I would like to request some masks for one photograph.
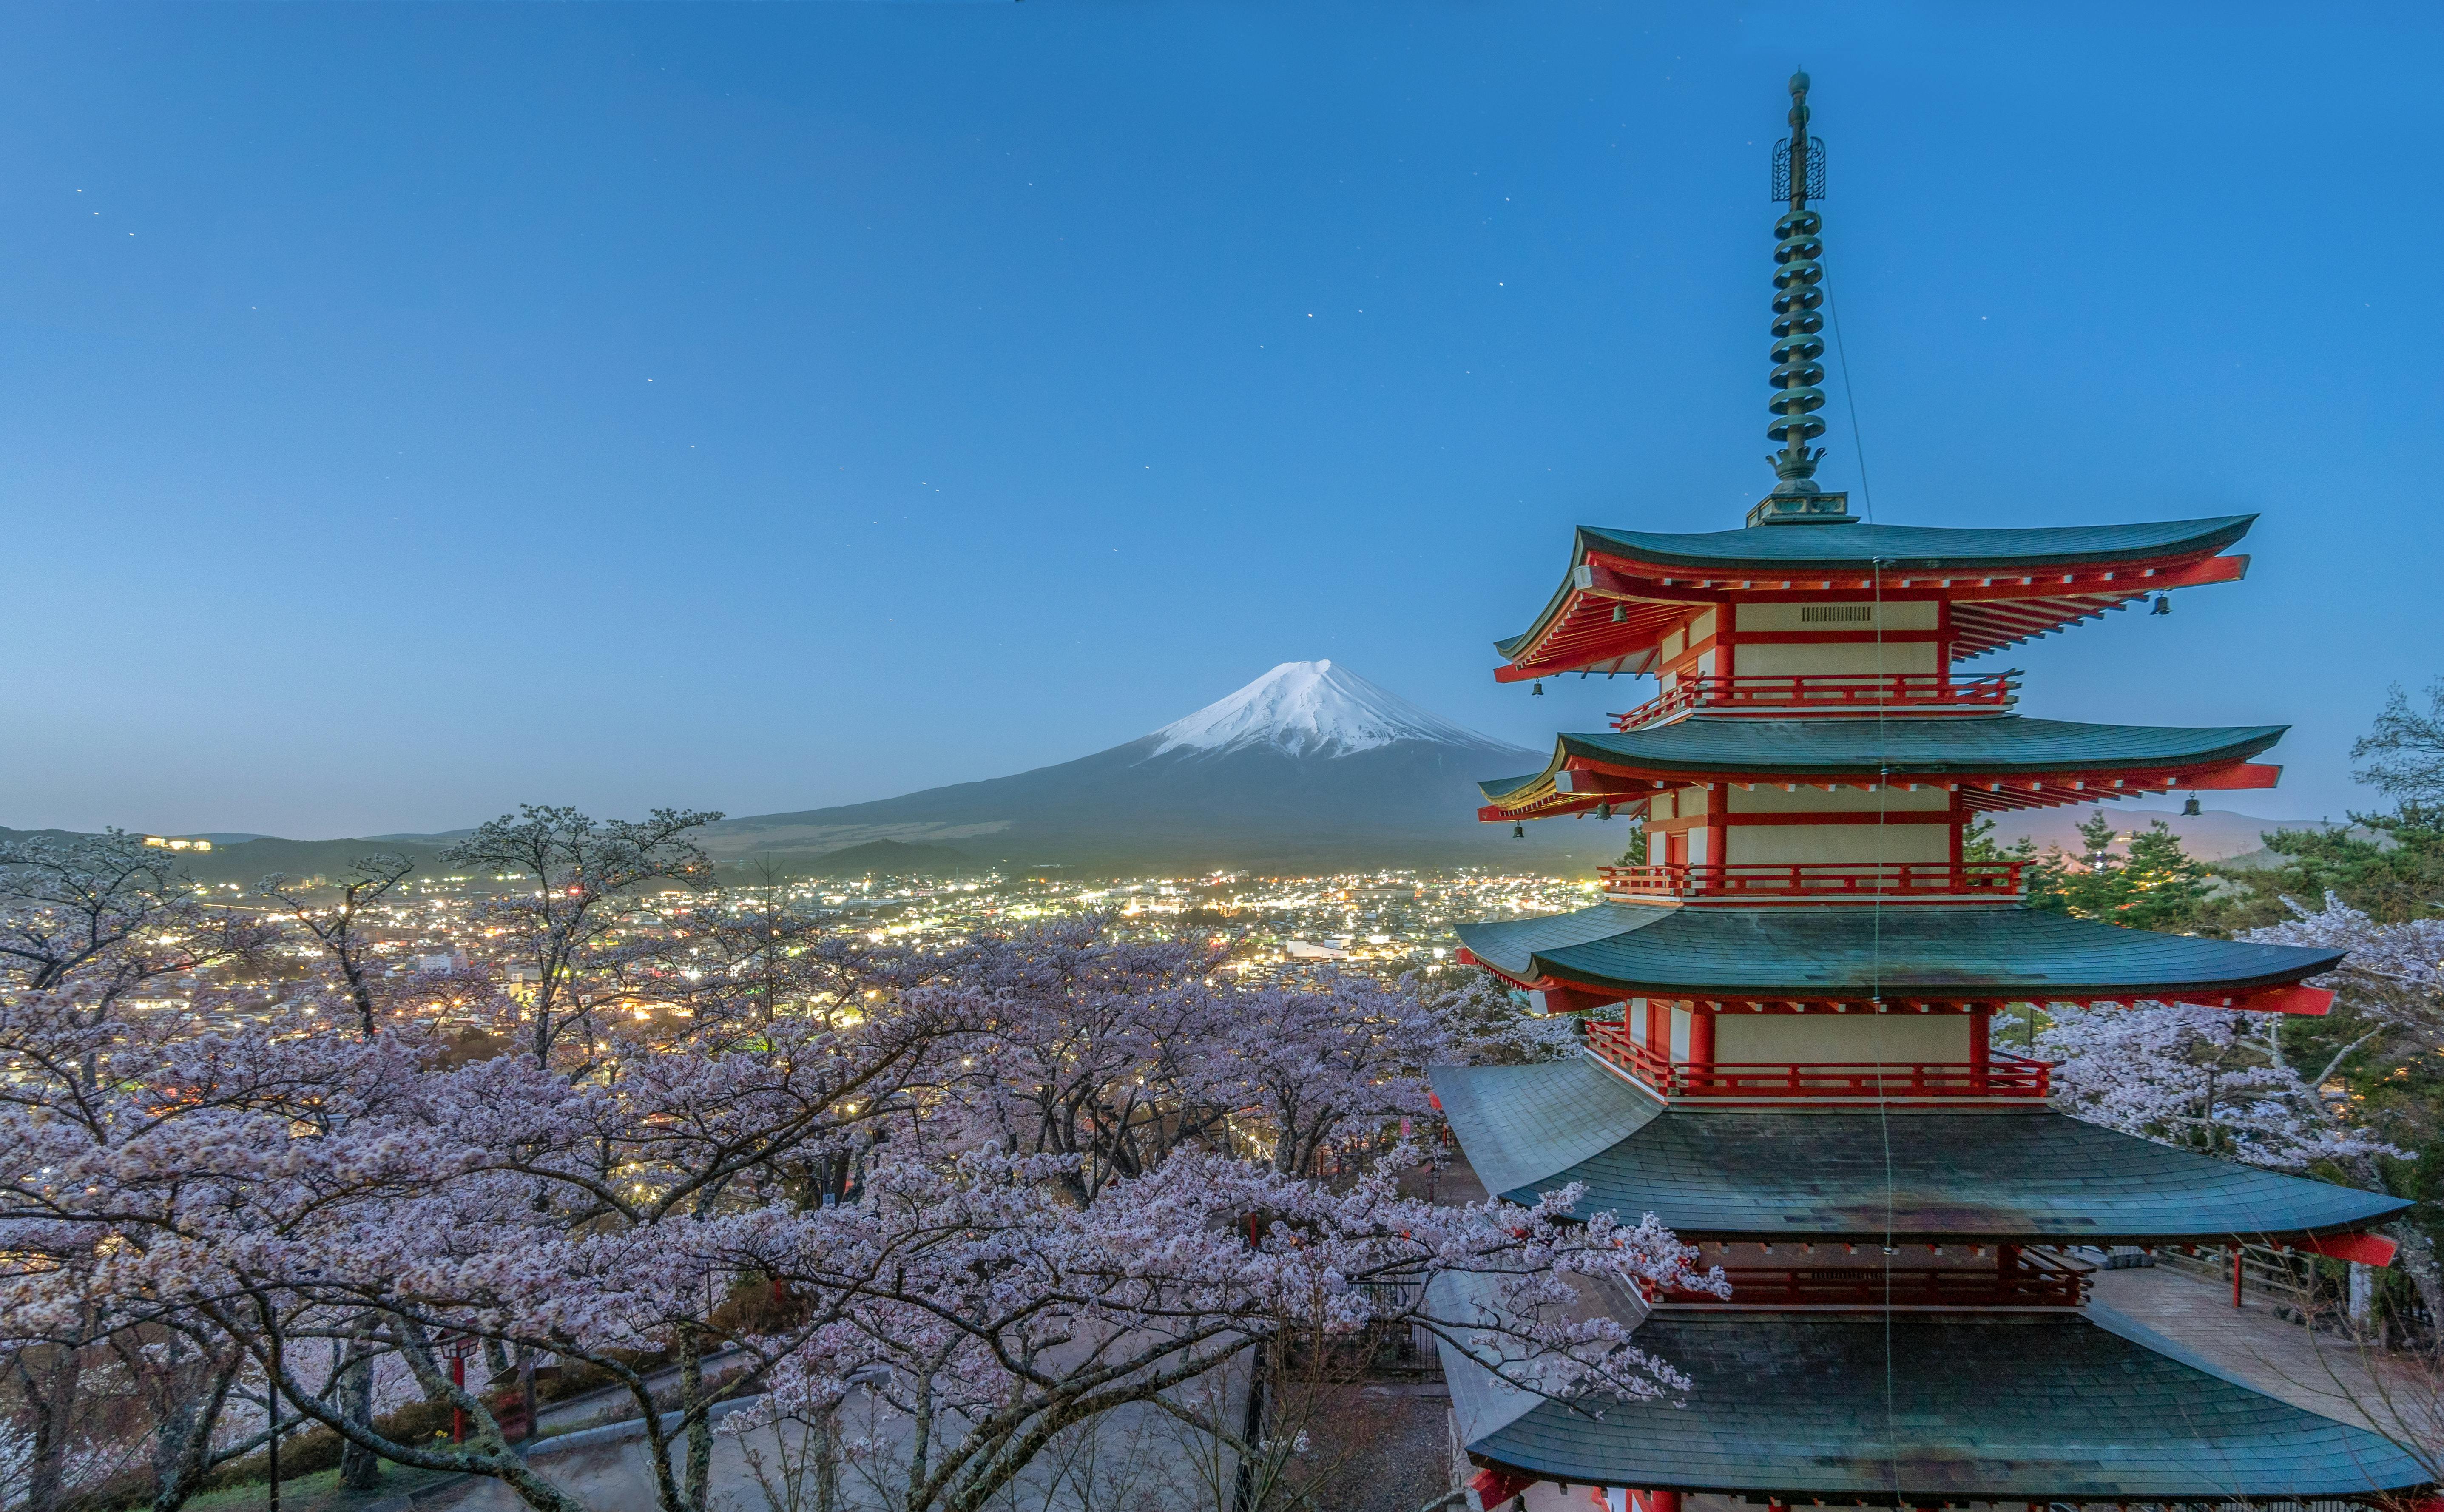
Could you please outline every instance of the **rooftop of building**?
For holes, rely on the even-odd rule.
[[[1668,1109],[1585,1056],[1530,1066],[1435,1068],[1435,1093],[1475,1173],[1489,1191],[1524,1204],[1577,1182],[1585,1185],[1581,1212],[1609,1211],[1630,1220],[1650,1212],[1684,1237],[1792,1243],[1960,1244],[2023,1242],[2095,1245],[2302,1238],[2359,1231],[2410,1207],[2406,1201],[2162,1146],[2039,1107],[2004,1112],[1696,1111]]]
[[[1820,1002],[1917,999],[2065,1002],[2102,998],[2208,997],[2291,984],[2334,968],[2344,952],[2151,932],[2018,907],[1936,911],[1773,907],[1690,910],[1607,903],[1562,914],[1459,925],[1458,935],[1472,956],[1517,982],[1559,979],[1628,995]]]
[[[1574,543],[1574,562],[1595,552],[1662,565],[1721,570],[1735,569],[1871,572],[1893,576],[1950,571],[1984,573],[2140,562],[2217,552],[2245,536],[2257,518],[2253,514],[2175,521],[2043,527],[1939,527],[1862,524],[1818,526],[1762,526],[1709,532],[1676,533],[1580,526]]]
[[[1655,780],[1744,778],[1866,778],[1874,781],[2130,774],[2171,778],[2241,764],[2280,742],[2288,726],[2180,728],[2108,725],[1999,715],[1943,719],[1810,717],[1782,719],[1694,717],[1632,730],[1559,734],[1546,767],[1537,773],[1490,780],[1478,784],[1489,801],[1506,812],[1528,809],[1555,797],[1556,775],[1574,765]],[[2093,801],[2100,793],[2069,788],[2056,802]]]
[[[1790,1503],[1856,1499],[1928,1506],[1980,1502],[2040,1504],[2068,1501],[2227,1503],[2236,1500],[2363,1497],[2423,1486],[2430,1477],[2413,1456],[2378,1435],[2274,1399],[2116,1311],[2092,1304],[2083,1316],[1901,1315],[1886,1318],[1795,1315],[1653,1315],[1636,1328],[1635,1342],[1691,1376],[1687,1397],[1570,1405],[1511,1389],[1452,1342],[1440,1344],[1462,1443],[1471,1455],[1546,1481],[1694,1491],[1740,1492]],[[1490,1294],[1476,1277],[1437,1283]]]
[[[1494,642],[1512,679],[1572,670],[1650,671],[1656,637],[1708,604],[1748,599],[1864,600],[1932,597],[1951,600],[1954,658],[2013,645],[2169,589],[2237,580],[2247,558],[2216,555],[2248,532],[2254,514],[2177,521],[2052,527],[1931,527],[1860,524],[1757,526],[1715,532],[1674,533],[1579,526],[1568,574],[1526,631]]]

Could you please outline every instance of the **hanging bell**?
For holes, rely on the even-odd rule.
[[[1609,821],[1613,816],[1613,804],[1604,802],[1598,806],[1597,813],[1600,821]]]
[[[2150,613],[2154,616],[2166,616],[2172,612],[2169,597],[2164,595],[2158,595]]]
[[[1513,839],[1524,839],[1525,835],[1523,822],[1514,822],[1513,831]]]
[[[1613,624],[1620,624],[1626,621],[1625,605],[1617,603],[1612,606],[1611,619]]]
[[[2196,817],[2201,815],[2202,811],[2199,798],[2194,793],[2185,801],[2181,813],[2188,817]]]
[[[1540,680],[1532,685],[1532,696],[1543,696],[1544,692]]]

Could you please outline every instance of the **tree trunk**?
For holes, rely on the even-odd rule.
[[[83,1352],[72,1348],[57,1348],[51,1366],[38,1376],[22,1367],[33,1409],[31,1454],[27,1472],[26,1512],[58,1512],[66,1499],[65,1471],[69,1439],[76,1416],[76,1395],[82,1380]]]
[[[707,1410],[700,1335],[693,1325],[681,1325],[677,1337],[681,1412],[689,1414],[684,1427],[686,1452],[682,1488],[683,1503],[688,1512],[707,1512],[713,1432]]]
[[[2430,1346],[2444,1350],[2444,1267],[2440,1269],[2433,1242],[2425,1232],[2406,1219],[2391,1226],[2389,1231],[2398,1244],[2398,1263],[2418,1294],[2437,1335]]]
[[[842,1452],[836,1406],[819,1410],[807,1421],[806,1439],[801,1446],[802,1462],[808,1465],[812,1481],[812,1501],[810,1512],[845,1512],[841,1491]]]
[[[212,1444],[236,1369],[234,1363],[212,1370],[208,1377],[195,1383],[199,1390],[176,1392],[157,1429],[154,1447],[155,1490],[148,1512],[176,1512],[200,1487],[213,1462]]]
[[[357,1354],[342,1367],[337,1379],[337,1407],[343,1417],[355,1424],[370,1426],[373,1381],[373,1357],[365,1349],[368,1330],[361,1327],[351,1344]],[[355,1491],[370,1490],[380,1484],[381,1461],[372,1450],[343,1437],[338,1480],[343,1488]]]

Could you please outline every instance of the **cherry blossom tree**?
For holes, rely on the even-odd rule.
[[[1327,1340],[1377,1324],[1422,1327],[1471,1349],[1522,1389],[1578,1402],[1678,1393],[1692,1384],[1676,1368],[1638,1348],[1626,1323],[1583,1304],[1580,1286],[1687,1286],[1725,1294],[1719,1274],[1694,1272],[1696,1254],[1653,1223],[1565,1222],[1575,1190],[1536,1207],[1442,1208],[1397,1196],[1395,1162],[1343,1192],[1217,1155],[1179,1151],[1145,1175],[1112,1179],[1085,1208],[1061,1200],[1055,1174],[1065,1158],[971,1152],[948,1168],[896,1164],[877,1173],[869,1202],[765,1231],[732,1262],[783,1278],[795,1292],[839,1300],[835,1318],[787,1353],[751,1423],[778,1416],[834,1414],[861,1382],[889,1412],[895,1430],[869,1438],[867,1451],[895,1461],[883,1484],[904,1512],[964,1512],[986,1505],[1065,1429],[1133,1403],[1169,1413],[1242,1455],[1253,1452],[1216,1396],[1184,1389],[1295,1329]],[[1453,1275],[1485,1280],[1496,1303],[1435,1284]]]
[[[328,905],[316,901],[314,894],[283,874],[268,875],[257,884],[256,893],[276,902],[285,917],[318,947],[366,1037],[375,1035],[380,1010],[379,965],[364,927],[366,917],[415,871],[414,860],[394,853],[380,853],[352,861],[350,873],[339,881]]]
[[[43,994],[94,1020],[107,1019],[125,997],[165,977],[178,977],[260,950],[275,931],[247,913],[204,908],[197,887],[177,869],[172,856],[119,830],[58,841],[41,837],[0,840],[0,993]]]
[[[1224,1035],[1212,1048],[1217,1083],[1236,1090],[1236,1099],[1261,1110],[1272,1134],[1272,1164],[1280,1172],[1317,1176],[1319,1156],[1336,1139],[1379,1129],[1386,1121],[1431,1112],[1423,1072],[1448,1042],[1441,1025],[1411,994],[1369,977],[1329,972],[1308,985],[1276,985],[1227,993],[1217,1017]]]
[[[2252,942],[2348,951],[2338,970],[2311,981],[2342,993],[2342,1037],[2306,1069],[2290,1062],[2284,1017],[2177,1004],[2143,1004],[2128,1009],[2053,1006],[2050,1026],[2035,1038],[2036,1053],[2057,1060],[2057,1101],[2074,1115],[2132,1134],[2287,1171],[2335,1167],[2361,1184],[2386,1189],[2382,1158],[2407,1155],[2357,1119],[2357,1108],[2338,1075],[2351,1058],[2390,1045],[2421,1052],[2444,1046],[2444,919],[2380,923],[2329,894],[2319,910],[2287,900],[2292,918],[2239,936]],[[2402,1266],[2431,1309],[2444,1308],[2444,1275],[2426,1233],[2403,1222],[2391,1229],[2401,1245]]]
[[[161,1031],[161,1013],[129,1011],[148,987],[262,950],[274,931],[245,912],[209,908],[170,855],[115,829],[102,835],[58,839],[37,837],[0,841],[0,1107],[48,1100],[88,1113],[110,1102],[117,1060],[143,1056]],[[87,1294],[75,1307],[46,1315],[36,1328],[0,1341],[6,1378],[25,1404],[27,1423],[27,1496],[36,1512],[57,1505],[65,1494],[86,1370],[123,1323],[106,1297]],[[33,1261],[74,1270],[86,1257],[91,1236],[46,1232],[30,1236]]]
[[[401,1087],[414,1068],[392,1044],[329,1031],[326,1021],[300,1015],[233,1030],[207,993],[193,1012],[161,1008],[102,1020],[71,997],[27,993],[0,998],[0,1052],[12,1070],[0,1083],[0,1339],[36,1412],[29,1501],[40,1509],[66,1496],[64,1463],[84,1368],[113,1352],[157,1394],[154,1505],[164,1510],[181,1503],[213,1466],[263,1446],[263,1435],[227,1443],[219,1429],[247,1354],[222,1315],[176,1276],[190,1223],[225,1223],[320,1142],[306,1136],[348,1122],[360,1090]],[[151,1279],[157,1263],[174,1278],[166,1286]],[[49,1367],[37,1380],[32,1360]]]
[[[533,971],[532,993],[525,1008],[526,1030],[535,1060],[547,1061],[561,1037],[587,1025],[602,974],[618,958],[616,948],[656,883],[696,892],[712,884],[713,864],[692,839],[693,832],[721,818],[718,813],[656,809],[643,821],[596,821],[571,808],[525,805],[518,814],[491,821],[443,852],[443,860],[494,879],[515,879],[533,886],[486,900],[481,917],[508,937],[507,952]]]
[[[2244,933],[2241,937],[2260,942],[2348,951],[2339,970],[2313,981],[2340,993],[2342,1038],[2325,1052],[2322,1066],[2301,1079],[2319,1095],[2328,1114],[2339,1118],[2352,1104],[2341,1076],[2346,1062],[2363,1055],[2380,1065],[2444,1049],[2444,920],[2427,917],[2382,923],[2328,892],[2318,910],[2285,897],[2290,919]],[[2407,1219],[2389,1228],[2401,1246],[2399,1263],[2432,1317],[2444,1318],[2444,1268],[2429,1232]],[[2367,1160],[2362,1168],[2367,1184],[2390,1190],[2384,1161]],[[2268,1030],[2275,1063],[2285,1064],[2284,1030],[2278,1025]]]
[[[859,1391],[894,1423],[895,1499],[913,1510],[981,1507],[1065,1431],[1131,1403],[1247,1449],[1199,1380],[1249,1353],[1383,1326],[1418,1326],[1495,1353],[1523,1386],[1565,1397],[1686,1389],[1583,1289],[1695,1284],[1694,1254],[1655,1226],[1570,1221],[1566,1207],[1445,1208],[1398,1198],[1389,1167],[1338,1191],[1307,1177],[1324,1145],[1417,1106],[1416,1073],[1443,1030],[1410,996],[1359,978],[1250,990],[1212,981],[1205,947],[1114,941],[1097,921],[913,951],[825,937],[798,919],[752,916],[687,887],[676,815],[657,834],[586,852],[585,876],[509,905],[522,950],[557,951],[573,987],[516,1052],[473,1054],[379,992],[372,1031],[309,983],[249,1015],[97,1014],[72,991],[0,994],[0,1348],[54,1359],[181,1331],[202,1410],[165,1438],[156,1512],[172,1512],[209,1466],[249,1441],[219,1409],[261,1385],[286,1422],[324,1426],[365,1453],[410,1466],[493,1478],[537,1512],[581,1512],[581,1501],[511,1441],[536,1409],[530,1373],[517,1411],[450,1373],[454,1349],[589,1365],[623,1386],[641,1419],[659,1512],[709,1512],[714,1418],[736,1401],[817,1421]],[[444,1442],[389,1433],[341,1386],[375,1364],[406,1373],[425,1400],[463,1414],[466,1437]],[[1200,1146],[1221,1110],[1258,1104],[1279,1138],[1272,1171]],[[596,844],[583,821],[541,810],[525,821],[563,857]],[[854,1159],[866,1172],[853,1191],[807,1177]],[[37,1512],[54,1512],[69,1487],[57,1468]],[[679,881],[677,901],[641,895],[652,879]]]
[[[2255,942],[2348,951],[2339,969],[2317,982],[2342,991],[2353,1007],[2372,1021],[2369,1038],[2389,1030],[2403,1031],[2429,1049],[2444,1043],[2444,919],[2427,918],[2382,924],[2328,892],[2321,909],[2312,911],[2294,900],[2285,899],[2291,919],[2245,932],[2238,937]],[[2340,1057],[2311,1080],[2321,1085],[2339,1067]]]
[[[2130,1008],[2053,1005],[2050,1025],[2035,1036],[2038,1054],[2056,1062],[2057,1103],[2083,1119],[2151,1139],[2281,1170],[2303,1171],[2321,1161],[2358,1163],[2376,1153],[2400,1153],[2386,1143],[2341,1121],[2320,1097],[2317,1087],[2283,1063],[2273,1046],[2276,1016],[2181,1004],[2148,1004]]]
[[[1582,1042],[1580,1027],[1566,1015],[1534,1015],[1527,1012],[1508,985],[1482,968],[1449,967],[1432,974],[1413,970],[1398,979],[1398,989],[1416,998],[1439,1025],[1444,1037],[1443,1060],[1459,1064],[1515,1064],[1563,1059],[1574,1054]]]
[[[1081,1203],[1092,1202],[1108,1181],[1151,1171],[1173,1150],[1216,1130],[1234,1103],[1217,1085],[1213,1063],[1232,1005],[1205,985],[1222,953],[1188,942],[1136,942],[1114,939],[1107,917],[1087,916],[972,942],[923,1000],[973,1030],[962,1060],[971,1076],[973,1116],[981,1128],[1013,1149],[1070,1157],[1056,1178]]]

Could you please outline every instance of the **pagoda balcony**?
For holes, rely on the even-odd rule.
[[[1591,1021],[1585,1025],[1588,1047],[1599,1057],[1667,1101],[1768,1103],[1824,1101],[1956,1101],[2000,1099],[2042,1101],[2049,1097],[2051,1063],[1990,1050],[1984,1061],[1741,1062],[1673,1060],[1638,1042],[1624,1024]]]
[[[2037,1250],[2005,1246],[2010,1252],[1990,1265],[1912,1266],[1860,1264],[1805,1264],[1787,1266],[1725,1266],[1723,1272],[1732,1290],[1728,1300],[1698,1292],[1667,1291],[1655,1301],[1675,1308],[1814,1309],[2078,1309],[2088,1300],[2092,1268]]]
[[[1700,675],[1681,678],[1673,688],[1637,709],[1612,716],[1616,731],[1626,732],[1690,713],[1786,717],[1795,714],[1858,715],[1883,712],[1921,715],[2000,713],[2015,705],[2020,674],[2012,671],[1962,679],[1944,673],[1744,675]]]
[[[1797,901],[1832,904],[1909,900],[2008,904],[2023,900],[2023,864],[2018,862],[1807,862],[1796,863],[1658,864],[1599,867],[1602,889],[1613,899],[1668,906],[1682,904],[1749,904]]]

